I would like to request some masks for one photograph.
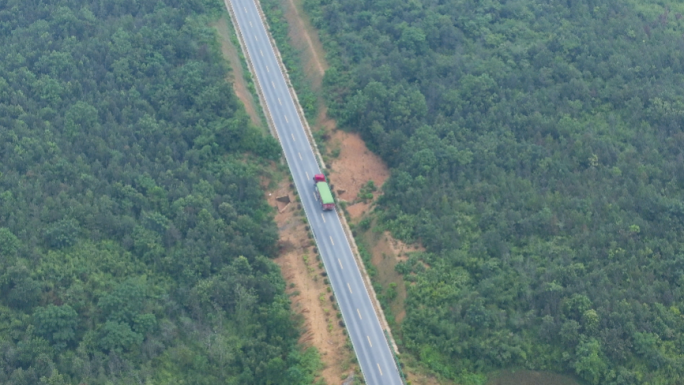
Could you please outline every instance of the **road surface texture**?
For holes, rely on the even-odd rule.
[[[366,382],[371,385],[402,385],[401,379],[392,353],[373,307],[339,218],[335,211],[323,212],[314,194],[313,176],[321,172],[314,153],[280,67],[266,29],[254,0],[229,0],[232,11],[253,68],[266,105],[267,113],[272,119],[294,181],[324,264]]]

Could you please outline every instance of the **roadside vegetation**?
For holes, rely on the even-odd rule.
[[[316,349],[301,350],[298,344],[300,322],[292,313],[279,268],[269,259],[276,256],[277,229],[259,181],[280,157],[279,143],[254,127],[226,80],[227,71],[211,23],[224,13],[220,1],[126,0],[117,2],[54,0],[44,2],[0,0],[0,269],[0,383],[13,385],[120,384],[312,384],[321,365]]]
[[[316,116],[317,111],[316,96],[311,89],[302,68],[302,60],[298,53],[288,39],[288,27],[283,10],[278,0],[260,0],[261,6],[268,23],[271,35],[276,43],[290,80],[297,93],[298,99],[307,120],[312,121]]]
[[[386,161],[393,172],[376,204],[380,226],[405,242],[420,241],[427,251],[414,253],[396,266],[407,284],[406,313],[400,328],[401,347],[434,373],[467,384],[484,383],[487,374],[503,368],[523,368],[575,374],[588,384],[678,384],[684,380],[684,281],[684,225],[684,88],[684,6],[677,2],[593,0],[565,1],[382,1],[305,0],[305,7],[326,49],[329,67],[324,79],[328,111],[341,125],[359,131],[370,147]]]

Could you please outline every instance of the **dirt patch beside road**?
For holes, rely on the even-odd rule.
[[[259,127],[265,127],[262,123],[257,108],[259,108],[254,97],[250,91],[245,75],[237,48],[231,39],[232,31],[228,23],[228,18],[224,16],[216,22],[210,25],[217,31],[222,53],[225,60],[229,62],[231,69],[231,74],[227,79],[233,86],[234,91],[245,107],[246,111],[255,125]]]
[[[347,337],[339,323],[338,312],[334,307],[325,277],[321,274],[325,271],[319,264],[313,243],[309,236],[300,205],[289,186],[288,178],[267,194],[268,203],[277,209],[275,220],[279,230],[279,256],[275,261],[280,267],[288,286],[286,292],[291,296],[292,310],[304,318],[304,331],[300,340],[303,345],[317,347],[325,367],[321,374],[327,384],[341,384],[348,375],[356,370],[356,365],[352,363],[354,356]],[[287,196],[291,199],[290,203],[278,201],[277,198]]]
[[[322,82],[325,71],[328,67],[325,57],[325,52],[316,30],[312,25],[307,15],[303,10],[303,0],[280,0],[284,10],[284,15],[288,23],[289,28],[288,35],[290,39],[290,43],[299,53],[305,76],[308,83],[317,99],[317,104],[318,114],[312,128],[314,131],[323,130],[329,133],[333,133],[336,129],[336,122],[327,115],[327,107],[324,100],[322,86]]]
[[[373,265],[377,267],[378,273],[375,280],[380,283],[385,290],[385,294],[391,293],[390,308],[392,316],[397,324],[401,324],[406,314],[404,304],[407,293],[407,288],[402,276],[396,270],[397,263],[408,260],[408,253],[425,251],[418,245],[408,245],[392,237],[388,230],[380,233],[370,230],[363,234],[363,238],[366,244],[370,245]]]
[[[328,67],[325,57],[325,53],[321,43],[316,32],[307,16],[303,11],[302,0],[282,0],[282,4],[285,10],[284,14],[289,26],[289,33],[290,43],[300,54],[304,68],[303,69],[314,92],[318,94],[321,90],[322,80],[325,71]]]
[[[370,151],[357,133],[348,133],[337,129],[332,135],[328,145],[331,153],[340,153],[337,157],[333,159],[330,165],[331,170],[330,179],[338,199],[348,202],[347,210],[353,221],[361,217],[370,208],[371,198],[364,203],[358,200],[360,189],[370,181],[372,181],[377,190],[373,193],[375,198],[379,192],[381,187],[389,176],[389,170],[381,159]]]

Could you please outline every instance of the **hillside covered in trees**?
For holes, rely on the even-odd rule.
[[[278,142],[251,126],[243,108],[225,79],[227,72],[208,23],[222,11],[223,3],[211,0],[123,0],[119,1],[69,0],[0,0],[0,383],[9,385],[126,384],[311,384],[319,361],[314,350],[302,352],[297,345],[298,327],[289,306],[279,268],[268,259],[275,254],[277,231],[259,183],[270,161],[280,158]]]
[[[331,66],[324,77],[329,109],[341,125],[361,132],[370,147],[387,161],[393,173],[377,206],[381,225],[405,241],[420,241],[428,250],[397,266],[409,285],[405,318],[400,327],[402,346],[437,374],[466,383],[481,383],[484,374],[500,368],[528,368],[573,373],[589,384],[680,384],[684,382],[684,99],[684,5],[676,1],[546,0],[477,1],[473,0],[305,0],[306,9],[321,34]]]

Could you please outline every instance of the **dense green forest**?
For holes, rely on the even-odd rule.
[[[331,66],[324,79],[330,112],[344,126],[359,131],[373,150],[382,156],[393,170],[377,209],[381,225],[403,240],[420,242],[428,249],[398,266],[409,286],[405,318],[400,327],[402,346],[437,374],[466,383],[481,383],[484,374],[502,368],[528,368],[573,373],[589,384],[684,384],[684,101],[684,5],[674,1],[564,0],[305,0],[306,9],[321,34]]]
[[[299,350],[297,321],[291,312],[278,266],[268,259],[276,253],[277,230],[259,182],[281,153],[277,142],[250,125],[244,109],[225,80],[228,69],[222,59],[209,22],[224,12],[221,1],[205,0],[0,0],[0,384],[123,384],[312,384],[319,360],[315,350]]]

